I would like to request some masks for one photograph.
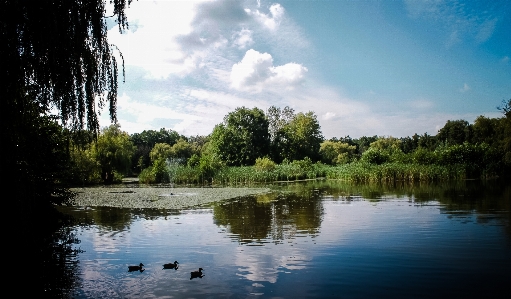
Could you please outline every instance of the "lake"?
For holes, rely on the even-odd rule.
[[[186,210],[156,210],[85,207],[61,207],[61,211],[73,217],[73,223],[67,231],[77,252],[64,254],[67,271],[61,271],[62,293],[75,298],[434,298],[511,298],[511,184],[497,181],[468,181],[449,184],[425,184],[357,185],[328,181],[314,181],[270,186],[275,192],[268,194],[244,197]],[[128,272],[128,266],[143,263],[145,271]],[[179,269],[162,269],[162,264],[179,261]],[[204,277],[190,279],[190,272],[203,268]]]

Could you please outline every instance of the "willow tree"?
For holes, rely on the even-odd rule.
[[[22,0],[0,1],[1,58],[2,82],[0,89],[2,109],[2,172],[9,182],[23,192],[17,198],[33,198],[33,189],[39,188],[41,162],[33,158],[34,151],[43,149],[52,152],[54,143],[38,139],[39,149],[33,145],[33,136],[39,136],[47,129],[43,126],[33,126],[38,123],[37,119],[49,115],[51,110],[58,111],[60,123],[72,129],[87,128],[95,133],[99,132],[98,114],[102,108],[108,106],[111,121],[116,123],[116,105],[118,81],[118,49],[107,40],[107,20],[116,20],[120,32],[129,26],[124,11],[132,0],[110,0],[113,11],[106,16],[106,0],[40,0],[36,1]],[[50,186],[47,193],[37,197],[44,197],[50,201],[56,201],[55,190]],[[49,185],[60,182],[59,177],[53,177],[46,180]]]

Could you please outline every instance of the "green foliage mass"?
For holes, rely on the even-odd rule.
[[[150,153],[153,149],[157,143],[166,144],[172,146],[177,143],[181,139],[186,139],[184,136],[180,135],[175,131],[168,129],[162,128],[158,131],[154,130],[145,130],[140,133],[135,133],[131,135],[131,139],[133,143],[136,147],[135,153],[132,158],[132,173],[140,173],[141,170],[151,165]]]
[[[264,158],[257,158],[254,166],[256,170],[261,171],[271,171],[275,169],[276,165],[276,163],[271,160],[271,159],[267,157],[262,157]]]
[[[92,154],[97,162],[98,162],[101,169],[101,178],[103,182],[108,184],[118,180],[117,176],[128,173],[131,163],[131,158],[135,150],[135,148],[128,134],[120,130],[120,125],[112,125],[103,129],[96,142],[93,143],[91,149]]]
[[[331,165],[344,164],[351,162],[354,158],[356,150],[356,146],[346,143],[338,141],[332,141],[328,140],[320,143],[320,149],[319,154],[320,152],[322,162],[326,163]]]
[[[228,184],[242,184],[283,180],[310,179],[321,177],[355,181],[429,180],[456,180],[470,178],[489,178],[505,174],[509,167],[506,161],[506,150],[509,143],[506,133],[508,117],[492,119],[481,116],[472,125],[464,121],[448,121],[437,136],[415,134],[411,137],[397,138],[390,136],[376,136],[354,139],[348,136],[324,141],[316,117],[312,112],[295,114],[293,109],[286,107],[282,109],[272,106],[265,114],[257,108],[249,109],[242,107],[227,115],[222,123],[216,126],[210,137],[199,146],[181,140],[172,146],[162,145],[165,150],[163,156],[168,157],[176,156],[174,148],[179,145],[189,153],[186,165],[180,166],[175,182],[192,182]],[[254,146],[253,140],[264,140],[263,144],[268,144],[265,136],[269,136],[270,148],[270,156],[264,149]],[[153,174],[151,182],[159,182]],[[502,109],[509,112],[508,103]],[[250,124],[256,124],[255,128],[250,128]],[[324,163],[313,163],[320,160]],[[255,134],[262,134],[258,138]]]
[[[99,130],[97,107],[108,107],[112,121],[116,122],[116,108],[119,52],[107,40],[107,19],[104,14],[106,2],[102,0],[81,1],[65,0],[49,1],[0,1],[2,43],[0,43],[2,82],[0,86],[2,130],[2,172],[6,174],[3,182],[18,192],[12,203],[40,212],[39,207],[52,208],[54,203],[64,203],[72,194],[65,188],[73,175],[68,147],[70,138],[68,129],[77,131],[86,127],[96,135]],[[121,30],[128,26],[124,11],[130,1],[113,0],[113,17]],[[51,114],[52,108],[58,109],[60,125]],[[66,130],[60,124],[65,124]]]
[[[279,139],[281,152],[281,158],[292,160],[300,160],[307,157],[315,161],[320,160],[319,152],[321,143],[324,138],[321,132],[319,123],[316,116],[313,112],[302,113],[300,112],[294,116],[292,120],[282,129]]]
[[[244,107],[240,107],[225,116],[223,122],[215,127],[211,136],[211,146],[214,153],[219,156],[222,161],[231,166],[254,165],[256,158],[265,156],[269,154],[270,141],[268,131],[268,121],[263,111],[257,108],[249,109]]]

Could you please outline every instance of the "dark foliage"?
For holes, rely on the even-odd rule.
[[[270,136],[268,132],[269,125],[268,120],[263,111],[257,108],[249,109],[245,107],[239,107],[234,111],[226,115],[222,124],[216,126],[211,136],[211,141],[214,147],[215,151],[228,166],[253,165],[257,158],[265,156],[269,154],[270,140]]]
[[[140,133],[135,133],[131,135],[131,139],[136,148],[135,154],[133,155],[131,164],[133,173],[140,173],[142,169],[148,167],[151,163],[149,155],[152,149],[156,143],[164,143],[168,144],[172,146],[181,138],[186,138],[186,137],[170,129],[161,128],[159,131],[153,130],[145,130]]]
[[[104,0],[77,1],[67,0],[36,0],[0,1],[0,27],[2,39],[0,45],[2,80],[0,91],[2,106],[2,172],[6,175],[7,183],[17,191],[16,203],[25,206],[31,206],[36,210],[38,205],[60,203],[67,198],[68,193],[60,184],[60,176],[66,174],[62,169],[66,163],[64,144],[54,120],[47,116],[52,108],[59,112],[60,121],[74,130],[79,130],[86,127],[96,135],[99,129],[97,107],[102,108],[108,104],[111,120],[116,122],[116,110],[118,63],[114,53],[116,47],[108,43]],[[128,26],[124,10],[131,0],[113,0],[114,14],[120,30]]]

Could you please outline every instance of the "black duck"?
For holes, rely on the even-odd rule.
[[[173,263],[168,263],[163,265],[163,269],[173,269],[177,270],[178,268],[178,264],[180,264],[176,261]]]
[[[191,272],[191,275],[190,280],[194,278],[202,278],[204,276],[202,272],[203,268],[199,268],[199,269],[200,270]]]
[[[137,266],[128,266],[128,272],[138,271],[142,272],[144,271],[143,266],[145,266],[141,263]]]

